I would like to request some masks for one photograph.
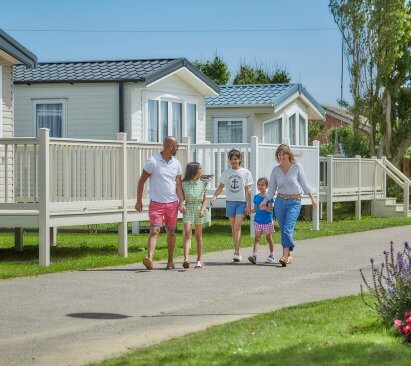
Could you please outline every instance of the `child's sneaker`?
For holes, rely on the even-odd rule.
[[[267,263],[273,263],[275,260],[274,256],[271,256],[271,255],[267,257],[266,262]]]
[[[253,263],[251,264],[256,264],[257,260],[257,257],[253,255],[248,257],[249,262]]]
[[[242,259],[241,255],[238,255],[234,254],[233,258],[233,262],[237,263],[241,261]]]

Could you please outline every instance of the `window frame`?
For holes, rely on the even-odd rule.
[[[282,135],[290,141],[290,146],[291,144],[290,127],[290,117],[292,117],[295,113],[296,117],[296,127],[295,140],[297,144],[291,146],[308,146],[308,124],[309,122],[307,113],[297,104],[293,104],[290,108],[286,109],[284,113],[285,119],[285,128],[286,134]],[[306,122],[305,125],[305,133],[306,145],[299,145],[299,133],[300,119],[300,115],[304,118]]]
[[[262,139],[263,143],[267,143],[267,144],[269,143],[265,141],[265,135],[264,131],[265,125],[272,122],[277,120],[281,120],[281,136],[279,145],[280,144],[281,144],[284,138],[285,134],[285,130],[284,125],[285,127],[284,119],[285,121],[285,116],[282,114],[281,114],[269,119],[262,122]]]
[[[242,123],[242,129],[243,137],[241,142],[236,142],[239,143],[246,143],[248,138],[247,133],[247,128],[248,118],[246,117],[213,117],[214,129],[214,143],[220,143],[218,140],[218,122],[241,121]]]
[[[172,103],[180,103],[181,107],[182,129],[181,134],[183,139],[187,134],[187,104],[194,104],[196,107],[195,119],[196,129],[196,139],[198,142],[198,123],[199,109],[201,102],[201,98],[190,96],[172,95],[167,93],[163,93],[148,91],[143,91],[143,119],[142,134],[144,141],[148,141],[148,125],[149,119],[148,106],[149,100],[156,100],[159,104],[159,113],[158,117],[159,131],[159,142],[161,143],[164,138],[162,128],[162,102],[167,102],[168,118],[168,135],[173,135],[173,125],[172,120],[173,116],[172,111]]]
[[[38,139],[37,130],[37,117],[36,119],[37,105],[40,104],[62,104],[62,134],[61,138],[68,138],[67,108],[68,100],[67,98],[32,98],[32,121],[33,135]]]

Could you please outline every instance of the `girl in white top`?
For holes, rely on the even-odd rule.
[[[301,197],[302,193],[310,195],[313,207],[316,208],[317,204],[312,194],[312,190],[308,185],[301,165],[295,161],[295,155],[291,150],[289,146],[285,144],[281,144],[277,149],[276,154],[276,158],[279,164],[272,169],[268,189],[265,200],[260,205],[260,207],[265,207],[266,201],[271,200],[277,192],[277,196],[274,206],[275,214],[280,227],[283,250],[283,256],[279,261],[284,267],[291,262],[291,252],[294,247],[294,240],[293,238],[295,225],[301,209]]]
[[[232,231],[232,235],[234,244],[234,252],[233,261],[236,263],[240,262],[242,258],[240,254],[241,230],[242,222],[245,216],[250,214],[251,210],[251,186],[254,182],[250,171],[240,166],[242,158],[240,151],[236,149],[231,149],[228,154],[228,158],[232,167],[225,169],[219,179],[219,185],[216,190],[214,195],[211,200],[211,205],[214,205],[217,198],[224,188],[226,188],[226,216],[229,218]]]

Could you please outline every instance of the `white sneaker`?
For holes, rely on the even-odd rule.
[[[275,257],[270,255],[270,256],[267,257],[266,262],[267,263],[273,263],[275,261]]]
[[[233,262],[237,263],[241,261],[242,259],[241,255],[238,255],[234,254],[233,258]]]

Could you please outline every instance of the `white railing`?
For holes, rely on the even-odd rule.
[[[50,164],[49,169],[49,177],[50,191],[49,200],[54,207],[58,207],[57,203],[70,203],[95,201],[120,202],[120,164],[121,154],[124,144],[123,140],[89,140],[48,138]],[[14,164],[2,165],[0,176],[0,187],[6,187],[1,190],[0,203],[35,203],[39,201],[39,161],[43,162],[44,158],[39,155],[39,140],[31,138],[27,139],[2,139],[0,143],[4,145],[5,159],[10,162],[14,157]],[[126,161],[127,167],[127,200],[135,201],[136,195],[137,181],[148,158],[161,150],[162,145],[157,143],[141,143],[126,141],[127,157]],[[184,165],[187,161],[188,140],[181,144],[177,156]],[[146,189],[142,198],[148,198]],[[65,207],[69,205],[59,205]]]
[[[357,196],[356,215],[359,219],[361,215],[360,209],[361,199],[387,198],[387,190],[386,180],[388,175],[398,185],[403,189],[404,197],[404,215],[408,215],[409,205],[409,194],[410,180],[399,170],[385,158],[381,159],[374,158],[361,158],[359,155],[354,158],[338,158],[330,155],[330,156],[320,158],[320,184],[321,192],[326,194],[327,198],[327,217],[332,222],[332,203],[337,197],[352,196]]]

